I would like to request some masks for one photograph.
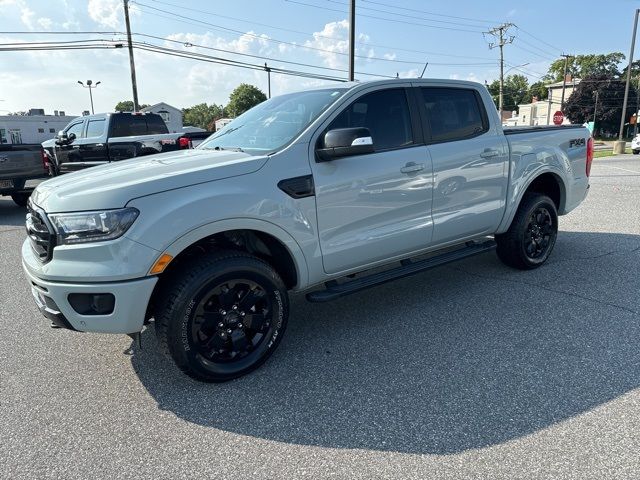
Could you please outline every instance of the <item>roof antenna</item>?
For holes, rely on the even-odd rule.
[[[422,72],[419,78],[423,78],[423,76],[425,72],[428,65],[428,62],[426,62]]]

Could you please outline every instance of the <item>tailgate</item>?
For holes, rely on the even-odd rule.
[[[45,176],[47,172],[45,170],[40,146],[10,146],[13,148],[5,148],[9,146],[4,146],[0,151],[0,179],[31,178],[39,178]]]

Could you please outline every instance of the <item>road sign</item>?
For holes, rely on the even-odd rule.
[[[553,116],[553,123],[556,125],[561,125],[564,119],[563,113],[560,111],[556,111]]]

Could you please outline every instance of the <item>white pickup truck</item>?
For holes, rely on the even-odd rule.
[[[31,198],[27,220],[28,237],[22,248],[23,265],[38,307],[57,326],[79,331],[139,335],[145,324],[154,321],[160,344],[186,374],[203,381],[225,381],[242,375],[261,365],[281,342],[289,314],[288,291],[306,291],[310,302],[325,301],[495,248],[500,259],[512,268],[536,269],[548,259],[558,235],[558,217],[577,207],[587,195],[593,146],[588,130],[579,126],[503,129],[487,88],[472,82],[419,79],[346,84],[278,96],[251,109],[194,149],[127,160],[55,178],[38,185]]]

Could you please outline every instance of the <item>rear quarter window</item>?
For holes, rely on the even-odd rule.
[[[146,121],[143,115],[120,114],[112,116],[110,131],[111,131],[110,137],[121,137],[130,136],[147,135],[147,126]]]

